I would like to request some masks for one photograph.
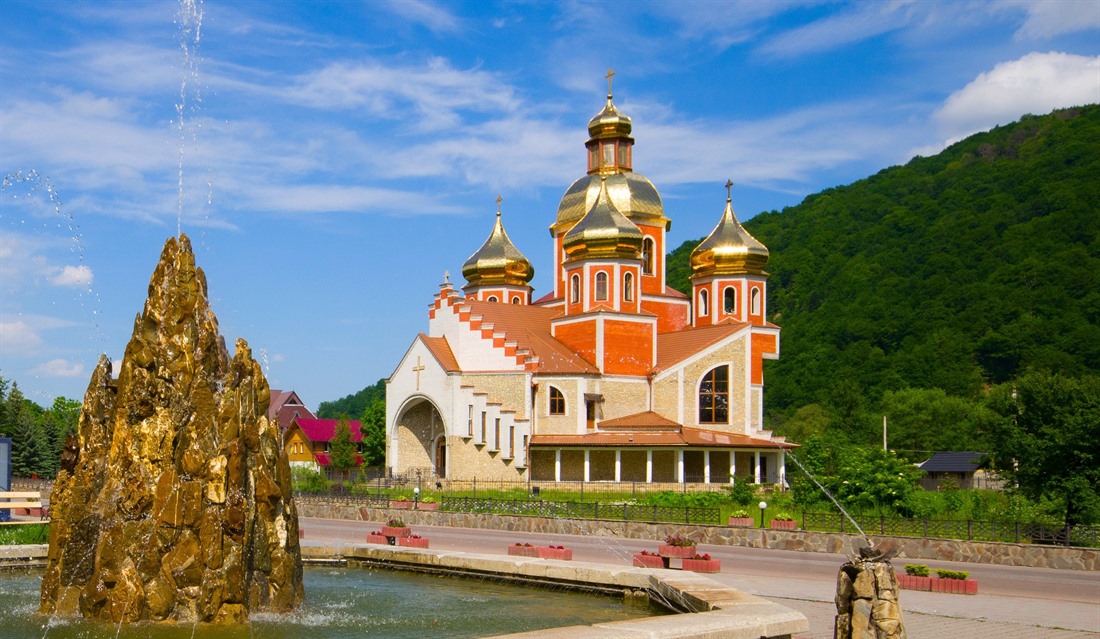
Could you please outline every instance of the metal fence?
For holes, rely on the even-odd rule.
[[[679,523],[705,525],[717,525],[722,523],[720,508],[702,507],[680,507],[619,503],[611,503],[545,500],[541,499],[517,499],[513,500],[469,497],[446,497],[442,499],[440,509],[444,511],[538,516],[560,518],[617,520],[659,523]]]
[[[1002,522],[971,520],[944,520],[905,518],[890,518],[883,516],[853,515],[855,522],[865,533],[896,536],[925,537],[979,541],[1050,544],[1092,547],[1100,546],[1100,526],[1090,525],[1080,525],[1076,526],[1021,522]],[[805,530],[857,533],[856,527],[843,514],[832,512],[824,513],[802,512],[801,528]]]

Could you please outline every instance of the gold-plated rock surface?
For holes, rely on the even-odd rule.
[[[261,442],[278,441],[277,425],[265,417],[271,391],[245,340],[238,340],[231,360],[208,302],[206,276],[196,266],[188,237],[169,238],[151,279],[144,311],[138,316],[116,380],[112,378],[112,363],[103,355],[92,375],[80,415],[77,444],[59,473],[52,492],[48,563],[42,582],[40,610],[44,613],[76,614],[113,623],[160,621],[235,623],[246,621],[250,610],[293,610],[304,598],[296,509],[290,494],[288,461],[279,446],[261,446]],[[278,477],[287,485],[273,485]]]

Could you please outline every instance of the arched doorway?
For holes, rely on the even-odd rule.
[[[446,452],[447,454],[446,439],[444,436],[440,436],[436,441],[435,452],[435,471],[437,476],[441,478],[446,478]]]
[[[438,466],[439,458],[438,441],[446,439],[446,430],[441,413],[431,401],[423,397],[413,397],[405,404],[398,415],[391,436],[390,451],[391,457],[388,461],[393,474],[407,476],[419,473],[423,476],[443,475]]]

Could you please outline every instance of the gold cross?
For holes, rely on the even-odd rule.
[[[420,356],[417,357],[417,365],[411,369],[416,373],[416,390],[420,390],[420,373],[425,370],[425,366],[421,362]]]
[[[613,68],[609,67],[609,70],[605,77],[607,78],[608,82],[608,93],[609,99],[612,95],[612,79],[615,74]]]
[[[729,201],[731,198],[731,189],[734,183],[733,184],[732,180],[728,180],[725,186],[726,186],[727,190],[727,200]]]
[[[499,216],[501,212],[501,206],[502,198],[498,193],[498,197],[496,198],[497,208],[497,215]]]

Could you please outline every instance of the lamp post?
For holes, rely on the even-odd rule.
[[[417,487],[413,489],[414,497],[414,509],[418,509],[418,505],[420,493],[420,489],[421,488]]]
[[[760,509],[760,528],[764,528],[764,521],[767,504],[765,501],[760,501],[758,505]]]

